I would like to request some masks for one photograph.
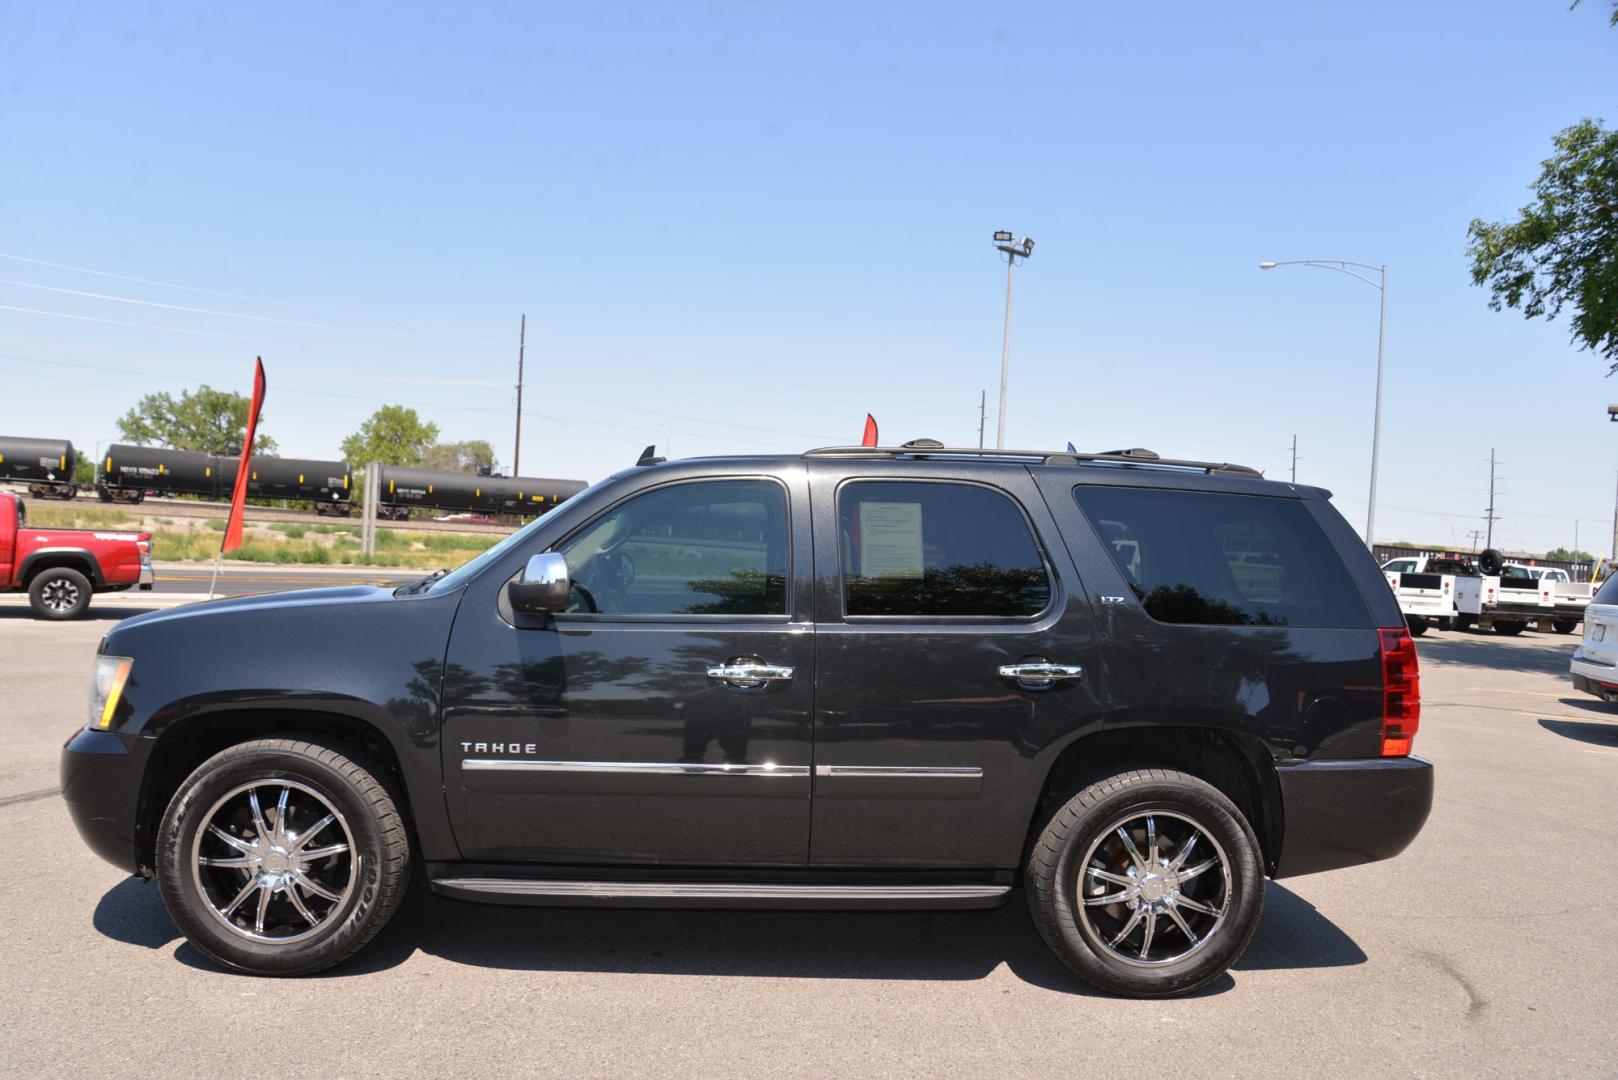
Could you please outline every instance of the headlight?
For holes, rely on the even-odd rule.
[[[104,655],[97,655],[93,666],[86,727],[105,729],[109,728],[133,664],[132,658]]]

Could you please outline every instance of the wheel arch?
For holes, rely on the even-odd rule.
[[[1132,767],[1174,768],[1208,782],[1232,800],[1247,819],[1259,841],[1265,872],[1272,875],[1278,865],[1284,833],[1283,805],[1279,779],[1270,753],[1256,737],[1221,726],[1142,724],[1105,729],[1079,737],[1066,745],[1051,762],[1031,819],[1025,844],[1031,844],[1046,820],[1071,794],[1094,780]]]
[[[26,590],[37,575],[47,569],[62,568],[72,569],[83,573],[89,580],[93,588],[99,590],[105,585],[98,558],[87,549],[66,547],[46,547],[29,552],[20,565],[17,579]]]
[[[433,809],[418,784],[414,792],[400,751],[385,729],[363,717],[331,710],[290,707],[254,708],[228,704],[169,723],[157,736],[143,775],[137,803],[135,836],[138,865],[142,876],[151,876],[158,828],[165,811],[181,783],[207,759],[233,745],[270,736],[308,736],[338,741],[372,758],[382,766],[402,802],[400,809],[417,847],[419,813],[427,813],[430,832]]]

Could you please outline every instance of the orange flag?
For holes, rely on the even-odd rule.
[[[266,381],[261,356],[256,361],[254,388],[241,455],[241,459],[234,486],[231,506],[221,548],[221,553],[241,548],[244,512],[250,476],[250,459],[256,435],[256,427],[266,389]]]
[[[878,428],[877,423],[872,415],[868,413],[866,419],[861,445],[867,447],[878,447]]]

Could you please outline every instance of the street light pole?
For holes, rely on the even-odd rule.
[[[1003,449],[1009,374],[1009,340],[1015,268],[1017,259],[1030,257],[1035,242],[1026,236],[1019,242],[1013,242],[1013,234],[1009,231],[1001,230],[994,233],[996,249],[1006,255],[1008,267],[1007,287],[1004,322],[996,449]]]
[[[1369,547],[1374,544],[1374,523],[1379,462],[1380,432],[1384,369],[1386,307],[1387,289],[1387,264],[1376,265],[1348,260],[1292,260],[1283,262],[1267,261],[1259,263],[1260,270],[1269,270],[1281,266],[1302,265],[1345,273],[1378,289],[1380,294],[1376,389],[1373,428],[1373,438],[1365,541]],[[1348,268],[1357,267],[1379,273],[1379,281]]]

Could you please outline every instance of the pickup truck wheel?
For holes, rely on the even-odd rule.
[[[157,872],[165,908],[191,943],[217,963],[263,975],[302,975],[329,968],[358,951],[389,921],[405,893],[410,857],[406,828],[383,769],[346,745],[309,739],[267,738],[232,746],[206,761],[182,783],[163,817],[158,836]]]
[[[1132,997],[1162,997],[1194,991],[1220,976],[1243,953],[1256,930],[1262,910],[1264,879],[1258,844],[1250,825],[1230,800],[1210,784],[1184,773],[1154,768],[1126,771],[1101,779],[1075,794],[1049,818],[1033,844],[1025,868],[1025,890],[1035,924],[1060,959],[1079,977],[1103,990]]]
[[[1515,622],[1499,622],[1494,624],[1493,628],[1496,633],[1505,636],[1516,636],[1522,634],[1527,628],[1525,623]]]
[[[30,603],[35,614],[42,618],[53,620],[65,620],[79,617],[89,608],[92,592],[92,585],[82,572],[66,567],[44,569],[32,579],[29,588]]]
[[[1576,627],[1578,623],[1574,620],[1555,620],[1552,624],[1553,630],[1559,634],[1570,634]]]
[[[1408,629],[1413,637],[1418,637],[1424,635],[1429,628],[1429,622],[1425,617],[1419,616],[1407,616],[1406,619]]]

